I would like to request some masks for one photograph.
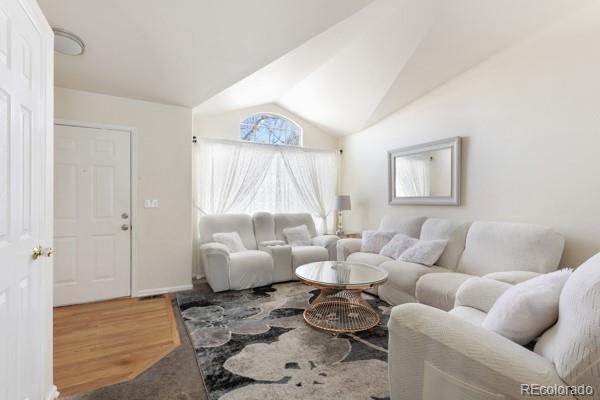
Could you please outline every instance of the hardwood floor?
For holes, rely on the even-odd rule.
[[[54,308],[54,379],[62,395],[69,395],[88,391],[133,379],[180,345],[180,338],[168,295],[145,299],[120,299],[88,304]]]

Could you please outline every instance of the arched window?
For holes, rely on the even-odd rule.
[[[240,136],[241,140],[257,143],[277,145],[293,145],[298,146],[302,145],[302,130],[300,126],[294,122],[280,115],[268,113],[260,113],[247,117],[240,122]]]

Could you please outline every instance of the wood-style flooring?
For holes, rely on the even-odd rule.
[[[168,295],[142,299],[127,298],[87,304],[54,308],[54,381],[62,395],[69,395],[88,391],[133,379],[180,345],[180,340],[176,322]]]

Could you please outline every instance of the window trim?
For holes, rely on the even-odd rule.
[[[245,116],[239,121],[238,128],[239,141],[243,143],[247,143],[267,145],[280,146],[300,147],[304,147],[304,131],[302,126],[294,120],[287,116],[283,114],[275,112],[259,112],[251,114]],[[297,145],[283,144],[263,143],[254,141],[246,140],[241,139],[241,124],[247,119],[251,117],[257,116],[261,116],[263,115],[270,116],[279,118],[287,121],[297,127],[299,132],[299,142]]]

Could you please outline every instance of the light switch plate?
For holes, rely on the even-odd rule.
[[[159,200],[157,199],[145,199],[144,202],[144,208],[158,208],[159,206]]]

